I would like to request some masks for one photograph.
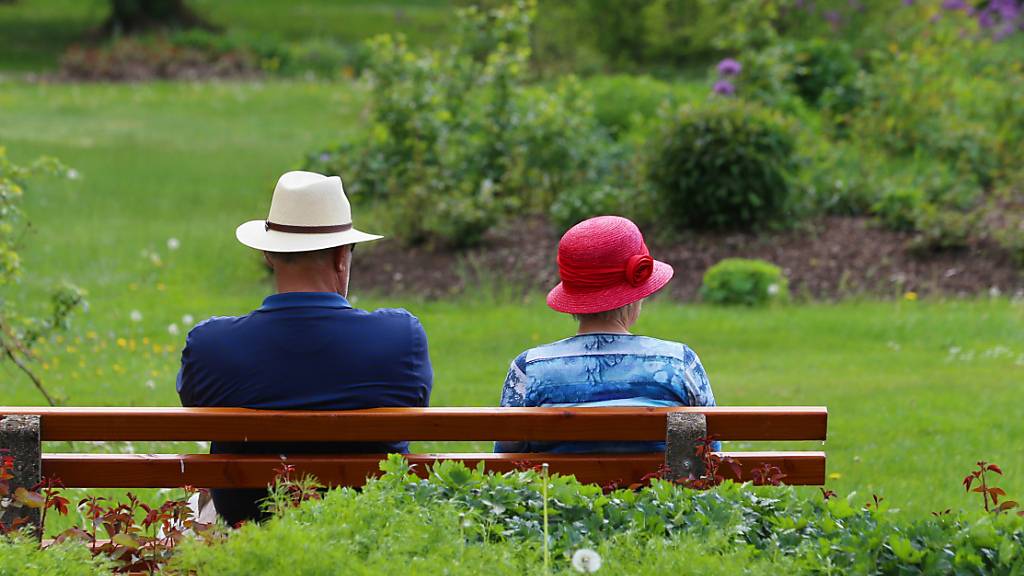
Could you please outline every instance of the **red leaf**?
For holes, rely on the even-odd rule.
[[[963,483],[964,486],[966,491],[969,491],[973,482],[975,478],[973,475],[969,475],[964,478]]]
[[[987,466],[987,470],[994,472],[1001,475],[1003,474],[1001,468],[995,464],[991,464]]]
[[[1013,501],[1005,501],[997,507],[997,511],[1003,512],[1017,507],[1019,502]]]

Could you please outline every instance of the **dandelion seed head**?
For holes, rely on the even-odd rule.
[[[572,556],[571,564],[574,570],[581,573],[592,573],[596,572],[601,568],[602,560],[600,556],[596,551],[589,549],[578,549]]]

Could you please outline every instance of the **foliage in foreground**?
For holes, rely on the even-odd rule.
[[[245,525],[228,539],[214,544],[184,543],[172,567],[206,573],[268,573],[281,569],[316,573],[327,570],[403,573],[434,572],[443,564],[453,573],[477,573],[485,565],[490,573],[541,573],[544,536],[547,531],[553,569],[568,573],[572,553],[585,548],[598,550],[606,573],[640,573],[687,565],[691,574],[701,567],[714,574],[747,566],[755,573],[831,573],[1019,574],[1024,568],[1024,518],[1011,512],[976,514],[938,513],[923,519],[903,518],[878,496],[864,502],[855,492],[843,500],[826,491],[823,497],[785,487],[727,483],[703,492],[656,479],[645,489],[605,491],[598,487],[529,470],[500,475],[482,473],[453,462],[440,463],[425,480],[411,474],[407,462],[396,456],[381,465],[387,473],[361,490],[338,489],[293,508],[280,508],[280,515],[261,526]]]

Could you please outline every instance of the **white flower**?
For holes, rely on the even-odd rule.
[[[169,334],[173,335],[175,336],[179,334],[179,329],[177,324],[173,323],[171,323],[167,328]]]
[[[989,290],[989,294],[991,298],[997,298],[1001,295],[1001,291],[998,286],[992,286]]]
[[[185,314],[182,318],[182,324],[186,326],[190,326],[194,323],[194,319],[192,315],[190,314]]]
[[[145,385],[148,389],[153,390],[157,387],[155,383],[152,379],[145,381]]]
[[[143,317],[142,313],[140,311],[136,310],[132,310],[130,313],[130,318],[132,322],[138,322],[142,321]]]
[[[768,294],[773,296],[778,294],[780,289],[778,284],[774,283],[767,287],[767,290]]]
[[[176,238],[172,237],[167,240],[167,248],[170,250],[177,250],[180,246],[180,241]]]
[[[571,562],[572,567],[578,572],[583,573],[593,573],[598,571],[601,567],[602,560],[600,556],[596,551],[588,549],[579,549],[573,554]]]
[[[80,173],[76,170],[72,168],[72,169],[67,170],[66,175],[68,179],[72,180],[76,180],[80,178]]]

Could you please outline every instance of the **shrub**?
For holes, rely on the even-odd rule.
[[[596,120],[609,131],[611,135],[616,137],[629,132],[655,116],[662,104],[672,99],[673,93],[671,85],[648,76],[613,75],[609,76],[598,76],[588,80],[586,84],[592,95]]]
[[[440,564],[451,574],[479,574],[481,565],[494,574],[540,574],[553,572],[543,564],[542,543],[549,542],[554,573],[568,572],[573,553],[583,547],[597,550],[608,573],[663,573],[682,566],[685,572],[705,568],[713,573],[751,572],[761,574],[877,573],[882,574],[925,573],[1016,574],[1024,565],[1024,518],[1010,512],[975,514],[944,514],[918,519],[897,515],[882,498],[871,498],[865,506],[858,497],[812,497],[788,487],[742,485],[728,482],[707,491],[691,490],[657,478],[641,489],[608,491],[561,476],[546,477],[536,471],[515,471],[504,475],[486,474],[451,461],[435,465],[428,480],[412,476],[405,461],[395,457],[381,465],[388,471],[381,479],[371,479],[362,490],[338,489],[293,508],[261,525],[245,525],[223,542],[208,545],[185,541],[171,569],[182,572],[217,573],[436,573]],[[993,490],[991,477],[981,485]],[[545,540],[545,508],[549,537]]]
[[[734,258],[724,260],[713,266],[705,273],[700,291],[701,298],[705,301],[716,304],[733,305],[760,306],[776,302],[783,302],[789,299],[788,281],[777,266],[765,261]]]
[[[461,248],[478,244],[486,231],[513,211],[546,212],[558,192],[601,181],[619,169],[621,156],[594,118],[590,96],[572,76],[545,88],[529,87],[525,80],[534,3],[524,0],[508,6],[484,10],[470,7],[459,11],[458,33],[453,43],[444,50],[411,51],[401,38],[382,36],[370,41],[368,67],[373,82],[372,101],[373,122],[368,141],[310,154],[306,166],[342,175],[355,199],[386,200],[385,208],[392,227],[405,242]]]
[[[925,202],[924,192],[915,188],[898,188],[884,192],[879,201],[873,205],[872,210],[883,226],[891,230],[900,231],[913,231],[916,227],[920,218]]]
[[[104,557],[93,557],[88,548],[77,542],[67,541],[41,550],[36,540],[27,536],[0,536],[0,574],[8,576],[102,576],[111,574],[112,566]]]
[[[916,223],[917,234],[910,245],[914,250],[926,252],[963,249],[969,247],[979,225],[980,213],[976,211],[966,212],[957,211],[929,205],[924,208]]]
[[[809,104],[818,105],[825,93],[830,90],[841,90],[852,85],[853,81],[860,69],[859,63],[853,56],[850,47],[839,42],[817,39],[797,44],[794,51],[795,63],[791,79],[796,88],[797,93]],[[855,104],[847,102],[847,107]]]
[[[621,215],[641,224],[652,223],[657,220],[655,205],[652,192],[641,184],[632,185],[628,182],[623,182],[617,185],[611,184],[599,184],[591,186],[582,186],[570,189],[560,194],[552,205],[549,213],[552,220],[559,230],[563,231],[588,218],[603,215]]]
[[[785,222],[795,193],[794,176],[798,171],[794,132],[790,124],[778,115],[755,105],[732,99],[718,100],[699,107],[687,106],[665,122],[665,127],[653,146],[650,173],[651,180],[665,200],[669,217],[677,228],[714,228],[748,229]]]

